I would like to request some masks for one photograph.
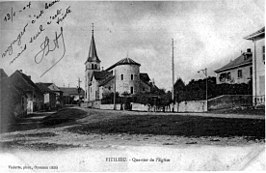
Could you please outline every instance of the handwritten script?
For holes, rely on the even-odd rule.
[[[59,62],[62,60],[65,54],[66,50],[63,33],[63,27],[61,27],[60,30],[60,34],[58,35],[56,31],[55,34],[55,38],[52,40],[46,36],[44,42],[41,43],[40,47],[40,51],[35,55],[34,59],[36,64],[40,64],[46,56],[48,56],[50,52],[56,51],[55,50],[60,48],[59,43],[61,39],[63,49],[63,53],[59,59],[48,69],[43,73],[42,73],[41,77],[47,73],[50,70]]]
[[[41,74],[41,78],[43,76],[57,64],[62,60],[66,52],[66,48],[63,31],[61,24],[67,17],[72,11],[70,6],[66,6],[65,8],[56,8],[59,4],[60,0],[55,0],[48,2],[32,2],[30,1],[26,3],[21,7],[11,7],[9,12],[7,12],[3,19],[6,22],[16,23],[14,19],[20,15],[24,15],[26,23],[24,25],[20,26],[21,28],[18,34],[15,34],[14,40],[10,42],[1,54],[2,58],[12,57],[12,58],[9,64],[13,64],[16,60],[24,54],[30,57],[31,56],[24,53],[25,52],[29,53],[29,50],[35,49],[33,55],[33,61],[37,64],[43,63],[47,63],[49,61],[44,61],[44,59],[50,60],[49,56],[55,55],[56,50],[60,50],[59,55],[62,50],[62,55],[58,56],[57,57],[58,51],[55,57],[57,60],[52,59],[51,63],[54,64],[46,70]],[[54,39],[47,35],[43,35],[47,32],[51,33],[51,30],[55,30],[60,27],[60,32],[55,32]],[[35,44],[41,41],[40,46],[36,49],[34,48],[38,45]],[[32,11],[32,9],[36,9],[36,4],[40,10],[36,11]]]

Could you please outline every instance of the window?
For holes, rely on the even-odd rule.
[[[121,80],[123,80],[123,74],[121,74]]]
[[[132,73],[131,75],[131,80],[135,79],[134,78],[134,75]]]
[[[265,63],[265,46],[262,46],[262,51],[263,57],[262,57],[264,65]]]
[[[242,70],[238,70],[238,78],[242,78]]]
[[[111,90],[111,86],[109,86],[108,89]]]
[[[252,77],[252,75],[253,71],[251,70],[253,70],[251,66],[250,68],[250,77]]]
[[[133,94],[134,92],[134,88],[132,87],[130,87],[130,93]]]

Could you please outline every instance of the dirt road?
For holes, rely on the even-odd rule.
[[[0,170],[7,171],[11,169],[6,165],[21,165],[21,170],[25,164],[30,167],[24,167],[35,171],[39,171],[38,165],[50,165],[52,169],[57,167],[59,171],[142,171],[197,170],[240,170],[244,169],[261,170],[265,170],[265,151],[264,147],[265,133],[264,117],[255,117],[245,116],[234,118],[225,117],[203,114],[195,115],[181,114],[183,115],[172,114],[133,112],[111,111],[73,107],[71,108],[65,108],[55,113],[36,115],[10,127],[11,132],[7,132],[0,135],[1,139],[0,143],[1,147],[0,154],[5,161],[0,164]],[[126,159],[126,162],[109,162],[107,157],[122,157]]]

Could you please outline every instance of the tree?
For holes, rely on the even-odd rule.
[[[186,87],[185,84],[181,78],[178,78],[174,85],[174,96],[176,101],[179,102],[182,100],[182,97],[184,93],[185,87]]]

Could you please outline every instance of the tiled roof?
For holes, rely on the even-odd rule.
[[[150,79],[147,73],[140,73],[140,78],[142,81],[149,82],[150,80]]]
[[[100,80],[99,86],[103,86],[109,82],[113,79],[114,79],[114,76],[108,76],[107,78],[101,81]]]
[[[106,76],[112,75],[112,72],[104,71],[97,71],[93,72],[93,75],[91,76],[94,76],[96,80],[100,81],[98,80],[104,80],[104,79],[108,77]]]
[[[36,83],[36,84],[42,93],[53,93],[53,91],[48,88],[49,84],[47,87],[47,83]]]
[[[243,54],[234,60],[230,62],[221,68],[220,68],[214,71],[217,73],[224,71],[225,71],[236,68],[243,66],[251,65],[252,63],[252,54],[246,55],[248,54],[244,53]],[[249,57],[246,57],[247,56]]]
[[[94,37],[93,33],[92,36],[90,46],[88,57],[86,62],[99,62],[97,63],[101,62],[98,57],[97,53],[96,46],[94,38]]]
[[[0,70],[0,79],[8,77],[8,76],[2,68]]]
[[[265,32],[265,27],[262,28],[254,33],[251,34],[245,37],[244,38],[248,40],[252,40],[257,37],[262,36],[264,36]]]
[[[15,88],[19,88],[23,90],[24,91],[29,91],[33,89],[34,89],[38,92],[42,92],[40,90],[35,83],[31,80],[29,76],[25,75],[25,74],[18,70],[16,70],[9,78],[9,82],[13,85],[17,87]],[[21,80],[20,81],[18,77],[20,77],[26,82],[21,83]]]
[[[78,89],[74,87],[60,87],[60,89],[63,93],[63,96],[65,96],[78,95],[79,93],[78,94]],[[84,97],[85,92],[81,87],[81,91],[80,95],[83,95]]]
[[[121,60],[116,63],[105,70],[107,71],[119,65],[136,65],[140,66],[141,65],[130,58],[125,58]]]

